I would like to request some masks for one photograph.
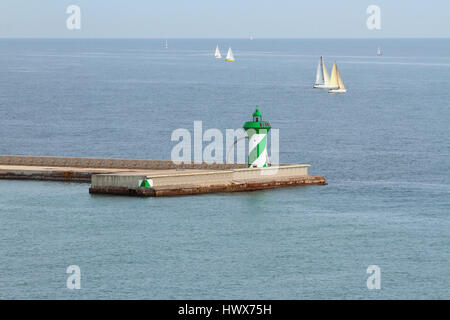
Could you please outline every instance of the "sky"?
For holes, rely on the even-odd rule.
[[[401,37],[450,37],[450,0],[425,1],[421,0],[305,0],[226,0],[220,1],[206,0],[41,0],[0,0],[0,38],[248,38],[251,34],[256,38],[378,38]],[[69,30],[65,24],[70,15],[66,13],[68,5],[78,5],[81,11],[81,29]],[[370,5],[377,5],[380,9],[380,30],[369,30],[366,24],[369,15],[365,12]]]

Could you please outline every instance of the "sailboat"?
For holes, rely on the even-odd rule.
[[[327,71],[323,57],[321,56],[317,67],[316,78],[313,88],[319,88],[330,89],[330,80],[329,75]]]
[[[216,47],[215,54],[216,55],[214,55],[216,59],[221,59],[222,57],[222,56],[219,49],[218,44]]]
[[[379,46],[377,49],[377,56],[381,56],[382,54],[381,48]]]
[[[236,61],[235,60],[234,56],[233,55],[231,47],[230,46],[225,60],[225,61],[232,62]]]
[[[168,49],[168,41],[166,40],[165,44],[165,48]]]
[[[344,93],[347,91],[345,87],[338,69],[335,61],[334,63],[330,80],[330,85],[331,89],[327,92],[330,93]]]

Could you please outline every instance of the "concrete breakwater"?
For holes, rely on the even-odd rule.
[[[171,161],[163,160],[111,159],[17,156],[0,156],[0,179],[14,179],[80,182],[91,183],[90,194],[107,194],[141,196],[167,196],[219,192],[250,191],[298,185],[326,185],[325,177],[319,176],[312,176],[308,174],[309,164],[284,165],[261,168],[247,168],[247,164],[229,164],[203,163],[199,164],[189,163],[176,164]],[[151,181],[151,184],[145,187],[140,186],[143,180]]]
[[[139,172],[151,170],[172,170],[195,169],[208,169],[219,170],[239,168],[245,168],[246,164],[215,164],[205,163],[197,164],[193,163],[187,164],[184,163],[176,164],[169,160],[116,159],[94,158],[68,157],[31,156],[9,155],[0,155],[0,179],[59,181],[64,181],[90,183],[93,175],[98,174],[113,173],[129,171],[132,172]]]
[[[190,169],[226,169],[247,168],[246,164],[202,163],[184,163],[176,164],[169,160],[154,160],[132,159],[118,159],[96,158],[70,157],[33,156],[7,155],[0,155],[0,165],[27,166],[65,167],[76,168],[128,169],[175,169],[179,168]]]

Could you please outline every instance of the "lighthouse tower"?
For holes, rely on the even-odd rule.
[[[248,135],[249,141],[248,167],[255,167],[260,168],[265,167],[268,165],[267,140],[267,133],[271,128],[270,123],[266,121],[262,121],[262,116],[259,110],[257,108],[253,115],[253,121],[246,122],[243,127],[246,131]]]

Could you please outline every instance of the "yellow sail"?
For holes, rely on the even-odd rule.
[[[343,82],[340,74],[338,70],[337,72],[338,84],[338,88],[342,90],[346,90],[346,89]]]
[[[330,85],[329,83],[330,88],[337,88],[339,87],[338,76],[339,73],[338,72],[336,62],[334,62],[333,66],[330,81]]]

